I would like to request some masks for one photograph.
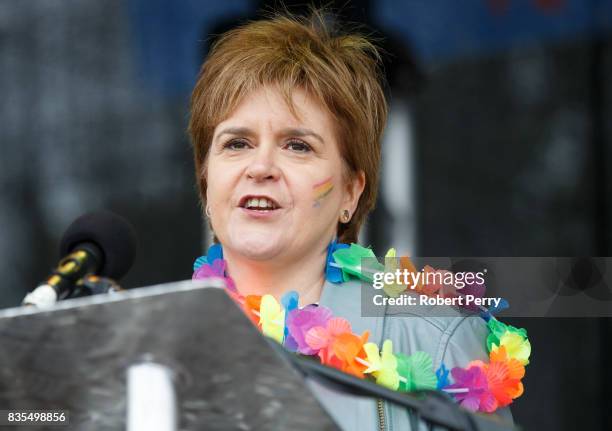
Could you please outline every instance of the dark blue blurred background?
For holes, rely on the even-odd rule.
[[[416,1],[383,0],[379,1],[327,2],[340,8],[341,18],[366,24],[389,53],[386,63],[391,111],[386,135],[379,205],[362,234],[362,244],[372,244],[379,254],[394,245],[400,252],[428,256],[531,256],[612,255],[612,0],[454,0]],[[13,306],[45,276],[56,260],[58,240],[67,225],[83,212],[106,207],[127,217],[135,226],[141,242],[137,262],[122,284],[132,287],[190,278],[192,259],[203,251],[207,238],[198,202],[186,129],[189,94],[213,36],[258,15],[260,9],[274,7],[274,1],[53,0],[0,0],[0,271],[1,283],[0,307]],[[612,375],[609,369],[612,327],[609,319],[584,318],[568,319],[514,319],[510,323],[528,328],[534,351],[525,382],[526,394],[513,405],[514,418],[527,429],[612,429]],[[292,11],[303,11],[305,2],[285,1]]]

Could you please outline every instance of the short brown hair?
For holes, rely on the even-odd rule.
[[[202,206],[206,200],[206,161],[215,127],[231,113],[247,95],[265,85],[277,85],[291,112],[296,115],[292,100],[292,89],[299,88],[304,90],[329,110],[337,122],[339,149],[350,176],[362,170],[365,174],[366,184],[350,223],[338,225],[337,235],[341,242],[356,242],[359,230],[369,212],[374,208],[378,185],[382,135],[387,119],[387,105],[384,93],[384,76],[380,66],[382,62],[380,50],[369,37],[353,32],[342,32],[327,21],[328,13],[321,9],[315,9],[307,16],[297,16],[286,12],[273,14],[265,19],[249,22],[225,33],[214,43],[202,67],[191,97],[191,116],[188,129],[193,146],[197,180]]]

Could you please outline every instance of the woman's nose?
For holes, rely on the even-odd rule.
[[[259,145],[254,151],[253,157],[247,167],[246,172],[247,178],[257,181],[270,180],[274,180],[280,178],[280,170],[275,160],[274,146],[270,145]]]

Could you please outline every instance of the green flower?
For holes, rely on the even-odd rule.
[[[338,249],[333,253],[333,257],[336,264],[341,268],[344,281],[348,281],[353,276],[359,279],[369,282],[373,282],[373,275],[375,272],[384,271],[384,267],[377,261],[374,252],[370,249],[354,243],[352,243],[349,248]],[[367,259],[368,267],[362,269],[362,259]]]
[[[488,352],[495,352],[500,346],[504,346],[509,358],[517,359],[521,364],[526,365],[529,363],[529,357],[531,353],[531,346],[527,336],[527,331],[523,328],[517,328],[503,323],[492,317],[487,324],[489,328],[490,332],[486,340]]]
[[[400,376],[399,390],[406,392],[421,390],[435,390],[437,385],[437,379],[433,369],[433,362],[430,356],[426,352],[419,351],[409,356],[399,353],[395,355],[397,359],[397,371]]]

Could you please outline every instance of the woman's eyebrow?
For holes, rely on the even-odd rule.
[[[220,132],[214,140],[218,140],[221,136],[225,134],[238,135],[243,135],[250,136],[254,135],[254,132],[250,129],[246,127],[229,127]]]
[[[301,128],[289,128],[284,130],[283,129],[282,134],[287,135],[298,136],[302,137],[307,136],[311,136],[317,139],[324,145],[324,141],[322,137],[316,133],[309,129]]]
[[[298,137],[310,136],[314,137],[322,143],[324,143],[323,138],[318,134],[309,129],[301,128],[286,128],[281,131],[281,135],[286,136],[300,136]],[[255,134],[252,130],[247,127],[229,127],[220,132],[215,139],[215,140],[219,139],[222,135],[226,134],[237,135],[254,136]]]

